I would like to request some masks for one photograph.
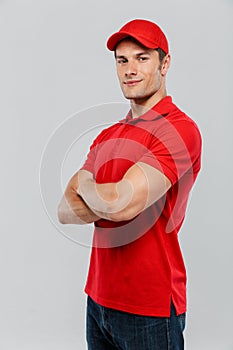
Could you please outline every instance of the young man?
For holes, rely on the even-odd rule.
[[[58,214],[60,222],[64,224],[81,224],[95,222],[95,227],[89,272],[85,290],[88,295],[87,312],[87,341],[89,350],[119,349],[124,350],[151,350],[184,349],[183,331],[185,324],[186,302],[186,274],[178,239],[178,232],[183,222],[189,193],[200,169],[201,136],[195,123],[173,104],[171,97],[167,95],[165,81],[170,63],[170,58],[167,39],[161,29],[154,23],[144,20],[133,20],[125,25],[108,39],[107,46],[109,50],[114,51],[119,82],[125,98],[129,99],[131,108],[126,118],[101,132],[92,145],[85,164],[70,180],[60,204]]]

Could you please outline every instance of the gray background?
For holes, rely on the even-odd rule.
[[[154,20],[163,28],[169,38],[172,57],[172,65],[168,75],[168,91],[179,106],[195,119],[200,127],[204,139],[203,158],[203,168],[193,192],[185,223],[180,233],[181,243],[188,271],[188,300],[189,308],[186,335],[187,350],[233,350],[232,321],[232,176],[232,64],[233,60],[232,37],[232,17],[233,1],[225,0],[131,1],[120,0],[116,1],[26,0],[0,0],[0,50],[1,180],[0,296],[0,350],[85,349],[85,296],[83,292],[90,250],[64,237],[51,222],[44,209],[41,199],[39,183],[40,161],[44,148],[55,129],[69,116],[76,112],[94,105],[123,100],[116,77],[112,54],[105,49],[106,38],[127,21],[134,18],[144,18]]]

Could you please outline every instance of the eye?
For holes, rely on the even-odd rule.
[[[150,58],[149,57],[141,56],[137,59],[142,62],[144,61],[146,61]]]
[[[127,62],[127,60],[123,58],[119,58],[116,60],[117,64],[123,64]]]

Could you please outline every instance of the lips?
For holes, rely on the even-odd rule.
[[[141,82],[143,80],[126,80],[128,81],[124,81],[124,84],[128,86],[134,86]]]

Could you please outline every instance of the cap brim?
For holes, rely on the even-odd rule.
[[[136,35],[132,35],[131,33],[125,31],[123,32],[119,32],[115,33],[111,36],[110,37],[107,42],[107,47],[110,51],[114,51],[116,47],[117,44],[122,40],[127,37],[131,37],[135,39],[144,46],[148,48],[155,49],[159,47],[157,45],[156,48],[154,42],[153,44],[149,41],[144,38],[141,37]]]

